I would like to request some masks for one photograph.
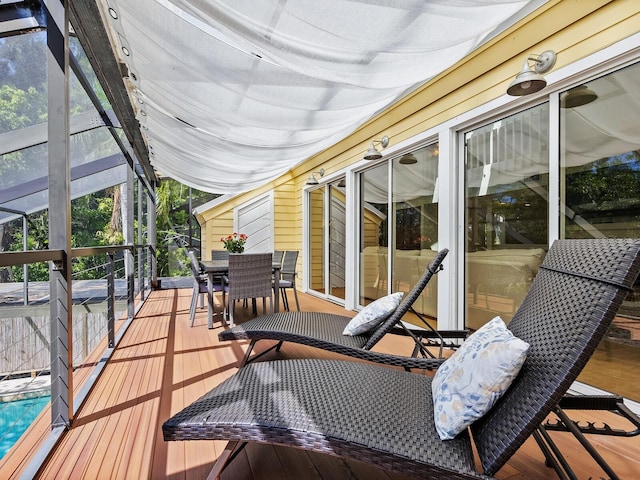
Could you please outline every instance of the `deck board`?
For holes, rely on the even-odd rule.
[[[225,444],[213,441],[163,442],[161,426],[165,420],[235,372],[248,344],[238,342],[218,343],[217,335],[221,328],[220,315],[216,315],[214,330],[207,329],[206,309],[198,309],[194,327],[189,327],[188,308],[191,296],[190,289],[154,291],[137,316],[74,420],[72,428],[64,436],[40,474],[41,479],[197,479],[206,477]],[[290,448],[253,444],[247,446],[221,476],[223,480],[248,479],[300,479],[407,480],[407,476],[392,474],[354,460],[346,460]],[[623,478],[640,478],[640,437],[630,438],[597,437],[594,442]],[[538,479],[555,478],[554,472],[544,465],[544,459],[533,439],[529,440],[496,475],[500,479]],[[27,458],[35,443],[34,439],[47,433],[48,412],[43,412],[44,420],[33,427],[40,432],[20,442],[0,464],[0,478],[17,479],[25,465],[19,458]],[[569,434],[551,432],[580,478],[604,476]],[[269,352],[264,359],[309,356],[332,358],[336,355],[297,345],[286,344],[280,352]],[[411,352],[410,338],[397,336],[386,336],[376,350],[407,354]],[[309,295],[299,294],[302,310],[319,310],[345,314],[342,308]],[[79,368],[74,379],[77,388],[88,373]],[[236,307],[238,322],[249,311]],[[590,416],[601,421],[607,414],[596,413]]]

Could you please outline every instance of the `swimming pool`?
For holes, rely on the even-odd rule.
[[[50,402],[50,395],[36,397],[8,402],[0,402],[0,460],[4,456],[20,437],[42,410]]]

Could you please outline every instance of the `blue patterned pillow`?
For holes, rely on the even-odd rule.
[[[514,336],[500,317],[496,317],[471,335],[451,357],[439,367],[432,382],[432,391],[434,406],[434,417],[436,429],[442,440],[452,439],[475,421],[483,416],[507,390],[519,372],[525,360],[529,344]]]
[[[373,329],[379,325],[391,315],[398,306],[403,296],[403,292],[397,292],[376,300],[363,308],[356,316],[352,318],[343,331],[343,335],[350,335],[348,336],[360,335]]]

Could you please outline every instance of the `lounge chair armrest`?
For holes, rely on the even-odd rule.
[[[640,416],[627,407],[624,403],[623,397],[616,395],[573,395],[565,394],[559,403],[557,408],[561,410],[604,411],[610,411],[626,419],[634,428],[625,430],[618,428],[612,428],[608,424],[603,422],[597,425],[596,422],[586,421],[577,421],[573,420],[576,428],[583,433],[631,437],[640,435]],[[554,421],[549,420],[543,425],[549,430],[569,431],[563,421]]]
[[[376,352],[369,350],[362,350],[354,354],[355,357],[365,360],[386,365],[401,367],[407,370],[437,370],[445,360],[441,358],[433,358],[415,357],[389,354]]]

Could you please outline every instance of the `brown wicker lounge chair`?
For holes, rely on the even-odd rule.
[[[384,335],[396,328],[401,329],[406,334],[413,336],[406,324],[401,324],[401,319],[410,309],[434,274],[442,268],[442,263],[449,250],[443,248],[426,268],[423,275],[409,293],[404,296],[403,300],[391,316],[377,328],[365,334],[353,336],[342,335],[343,330],[351,318],[347,316],[317,312],[284,312],[267,315],[255,318],[219,333],[219,340],[252,340],[240,366],[258,358],[273,349],[279,350],[283,342],[293,342],[349,356],[380,363],[390,363],[410,369],[427,365],[433,370],[443,361],[438,359],[432,363],[415,362],[408,357],[389,356],[371,351],[372,347],[378,343]],[[439,332],[432,329],[427,332],[423,330],[419,335],[432,336],[440,343],[446,342],[445,338],[465,338],[468,331],[453,331]],[[256,343],[261,340],[277,340],[278,344],[257,355],[250,357]],[[414,337],[416,347],[422,347],[419,353],[428,358],[429,352],[418,338]]]
[[[640,269],[640,239],[561,240],[554,243],[522,304],[509,324],[512,333],[530,344],[525,363],[511,386],[489,412],[453,440],[441,441],[435,430],[431,389],[431,377],[368,363],[336,360],[304,359],[252,363],[165,422],[162,428],[165,440],[223,439],[231,441],[216,463],[212,476],[218,475],[235,452],[247,442],[272,443],[361,460],[389,470],[425,478],[486,478],[495,474],[535,430],[558,403],[583,368],[607,330]],[[471,436],[477,448],[482,474],[475,469]]]

